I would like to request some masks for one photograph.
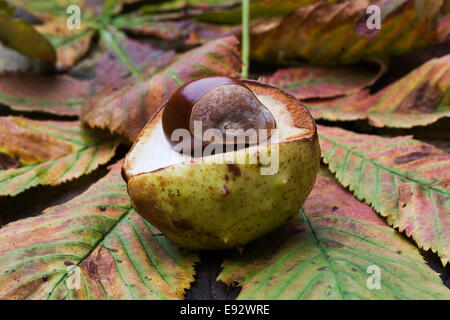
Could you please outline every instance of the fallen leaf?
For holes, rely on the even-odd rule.
[[[253,19],[265,17],[276,17],[285,15],[300,7],[307,6],[322,0],[285,0],[281,1],[277,0],[259,0],[259,1],[250,1],[250,19]],[[231,7],[230,9],[226,9],[214,10],[202,13],[196,16],[197,20],[216,23],[231,24],[240,24],[242,17],[242,9],[240,5],[238,8]],[[338,1],[340,0],[328,0],[328,2]]]
[[[295,68],[280,69],[270,77],[261,77],[259,81],[275,86],[286,91],[299,99],[318,99],[329,98],[346,95],[357,92],[373,84],[385,71],[385,68],[381,63],[378,69],[363,68],[359,66],[327,67],[314,67],[310,66]]]
[[[364,0],[355,0],[336,3],[321,2],[305,7],[296,10],[284,17],[256,22],[252,27],[251,52],[253,58],[261,61],[276,62],[302,62],[307,61],[313,64],[355,63],[364,58],[382,58],[405,53],[419,47],[435,42],[438,8],[433,11],[428,10],[426,14],[418,9],[414,0],[383,0],[379,2]],[[376,34],[366,34],[360,28],[367,28],[365,16],[366,9],[372,3],[376,3],[382,10],[382,27]]]
[[[217,279],[230,285],[237,284],[242,287],[238,299],[284,299],[288,300],[319,299],[450,299],[450,294],[436,273],[427,266],[418,250],[397,232],[389,227],[369,206],[356,199],[333,179],[319,175],[314,187],[301,212],[296,228],[288,227],[276,232],[263,241],[256,242],[251,246],[244,249],[244,254],[226,259],[223,264],[223,270]]]
[[[56,53],[53,47],[48,40],[36,31],[32,25],[21,19],[13,17],[13,8],[9,7],[3,0],[0,3],[0,23],[0,40],[2,44],[16,50],[21,53],[33,57],[38,58],[53,64],[56,60]]]
[[[5,73],[0,75],[0,103],[4,104],[13,110],[32,111],[39,111],[59,115],[78,116],[80,110],[88,91],[88,82],[82,81],[66,75],[41,75],[21,73]]]
[[[241,34],[241,26],[233,26],[212,24],[199,22],[193,19],[188,19],[161,21],[152,15],[145,15],[132,13],[127,15],[122,15],[116,18],[112,24],[126,31],[141,35],[156,37],[161,39],[174,41],[175,40],[183,41],[187,44],[192,45],[200,44],[228,36]]]
[[[95,74],[93,82],[97,91],[101,88],[111,85],[119,86],[120,80],[129,78],[133,74],[126,64],[131,64],[139,76],[142,73],[148,73],[166,64],[176,56],[173,50],[166,51],[154,48],[149,44],[145,44],[128,38],[122,33],[117,31],[110,36],[114,37],[114,44],[110,42],[105,45],[105,53],[98,63],[95,69]],[[110,46],[115,46],[117,43],[117,48],[110,48]],[[122,59],[127,59],[128,61],[124,63]]]
[[[324,161],[342,185],[352,190],[358,199],[363,200],[373,207],[376,211],[387,218],[387,222],[395,228],[413,238],[420,248],[427,250],[431,248],[434,253],[436,251],[445,267],[450,258],[450,155],[434,146],[413,139],[407,136],[391,138],[385,138],[374,135],[359,134],[338,128],[318,126],[322,155]]]
[[[185,253],[159,233],[156,229],[134,212],[127,194],[126,185],[120,175],[121,161],[112,166],[110,173],[93,185],[86,191],[67,203],[47,209],[39,216],[13,222],[0,229],[0,299],[181,299],[193,280],[194,264],[199,261],[195,253]]]
[[[450,41],[450,13],[447,13],[445,16],[440,19],[439,20],[437,31],[438,38],[438,42],[440,43],[444,43]]]
[[[88,50],[94,32],[96,15],[101,11],[101,7],[94,3],[96,1],[82,0],[53,0],[39,1],[17,0],[9,0],[13,5],[30,13],[42,22],[34,27],[38,31],[48,39],[56,50],[56,65],[59,70],[67,70],[82,58]],[[79,29],[73,28],[71,29],[67,27],[67,19],[69,16],[66,12],[70,5],[77,5],[80,9],[82,16]]]
[[[102,133],[92,132],[81,127],[79,121],[41,121],[9,116],[11,117],[0,117],[0,152],[9,157],[0,163],[0,174],[0,196],[8,195],[13,196],[27,189],[37,185],[56,185],[73,179],[92,171],[112,158],[119,143],[119,139]],[[17,162],[12,166],[3,163],[10,163],[12,158]]]
[[[369,119],[370,124],[377,127],[383,127],[410,128],[414,126],[428,125],[442,118],[450,116],[450,54],[440,58],[436,58],[428,61],[399,80],[373,95],[369,95],[367,91],[361,91],[352,96],[342,97],[330,100],[306,102],[310,108],[311,112],[316,119],[339,120]]]
[[[223,75],[238,77],[241,63],[238,53],[238,40],[233,36],[211,42],[177,57],[163,69],[154,74],[147,75],[146,79],[120,88],[110,87],[89,99],[82,108],[81,119],[91,127],[108,128],[110,132],[120,134],[133,141],[152,115],[153,116],[176,89],[188,81],[207,75]]]

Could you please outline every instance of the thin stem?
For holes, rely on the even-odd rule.
[[[242,0],[242,57],[243,65],[241,74],[243,78],[247,78],[249,69],[249,58],[250,36],[250,30],[249,26],[250,16],[250,0]]]

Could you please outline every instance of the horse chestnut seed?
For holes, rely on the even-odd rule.
[[[275,121],[270,111],[263,105],[249,88],[242,81],[222,76],[211,76],[189,82],[178,89],[165,104],[162,117],[162,124],[165,136],[173,147],[178,142],[172,135],[176,129],[187,129],[191,136],[191,147],[195,148],[193,141],[200,141],[199,146],[203,148],[210,143],[227,145],[241,143],[254,144],[270,137],[270,131],[276,127]],[[209,129],[215,129],[213,136],[204,134]],[[267,130],[263,136],[259,134],[261,129]]]

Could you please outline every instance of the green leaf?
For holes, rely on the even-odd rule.
[[[25,0],[9,0],[13,5],[30,13],[43,23],[35,26],[36,30],[38,31],[48,39],[56,50],[56,65],[59,70],[67,70],[82,58],[88,51],[91,39],[94,33],[95,27],[96,14],[101,12],[101,6],[92,1],[84,0],[35,0],[31,1]],[[70,16],[65,12],[70,5],[76,5],[80,7],[81,15],[81,29],[69,29],[67,26],[67,18]]]
[[[0,299],[180,299],[193,280],[194,265],[198,260],[197,254],[184,252],[168,240],[147,222],[134,212],[127,194],[126,185],[120,175],[121,161],[112,166],[110,173],[93,185],[85,192],[67,203],[47,209],[41,216],[20,220],[9,224],[0,230]]]
[[[338,128],[318,126],[322,155],[324,161],[342,185],[352,190],[358,199],[363,200],[372,206],[377,212],[386,217],[389,224],[395,228],[413,238],[420,248],[427,250],[431,248],[433,252],[437,252],[445,267],[450,257],[450,155],[442,150],[409,137],[384,138],[373,135],[358,134]]]
[[[56,49],[57,59],[57,68],[60,70],[67,70],[79,61],[88,52],[92,38],[99,30],[107,28],[111,20],[111,16],[119,12],[123,4],[133,2],[133,0],[121,1],[115,0],[101,1],[79,0],[10,0],[14,5],[25,10],[37,18],[41,20],[42,24],[36,25],[36,29],[47,38]],[[71,29],[67,27],[68,18],[73,16],[67,12],[68,7],[72,5],[77,5],[80,9],[81,16],[79,29]]]
[[[47,39],[40,34],[27,22],[21,19],[17,19],[12,16],[13,12],[13,9],[7,6],[4,1],[0,1],[1,8],[0,13],[0,41],[5,45],[25,55],[38,58],[53,64],[56,60],[56,53],[53,47]]]
[[[242,289],[237,299],[287,299],[291,300],[304,299],[450,299],[450,291],[442,283],[438,275],[427,266],[418,250],[394,230],[389,227],[370,207],[356,199],[332,178],[322,174],[317,178],[316,183],[302,210],[296,228],[288,227],[277,231],[266,239],[255,243],[244,250],[244,254],[227,259],[223,264],[223,270],[218,279],[230,285],[238,283]],[[376,288],[376,275],[373,270],[378,271],[380,288]]]
[[[0,117],[0,151],[3,155],[0,165],[0,196],[9,195],[13,196],[27,189],[37,185],[56,185],[73,179],[90,172],[111,159],[119,142],[118,138],[84,129],[80,125],[78,121],[69,122],[57,121],[40,121],[17,117]]]

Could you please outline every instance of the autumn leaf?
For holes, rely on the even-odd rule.
[[[237,50],[238,40],[233,36],[211,42],[177,57],[168,65],[157,73],[148,75],[146,79],[121,88],[110,87],[91,98],[82,108],[81,119],[91,127],[107,128],[113,133],[123,135],[131,141],[135,139],[140,131],[161,106],[176,89],[188,81],[202,76],[213,75],[225,75],[238,77],[241,63]]]
[[[53,47],[47,39],[40,34],[28,23],[22,19],[18,19],[13,16],[14,8],[10,7],[2,0],[0,3],[0,31],[0,42],[9,47],[16,50],[21,53],[33,57],[38,58],[53,64],[56,59],[56,53]]]
[[[92,132],[81,127],[79,121],[41,121],[9,116],[11,117],[0,117],[0,167],[0,196],[8,195],[13,196],[29,188],[39,185],[56,185],[73,179],[90,172],[111,159],[119,142],[117,138],[97,132]]]
[[[5,73],[0,75],[0,103],[4,104],[13,110],[32,111],[39,111],[59,115],[76,116],[79,114],[81,107],[88,92],[88,83],[66,75],[42,75],[19,73]]]
[[[112,166],[110,173],[90,187],[87,191],[66,203],[46,210],[41,215],[11,223],[0,229],[0,299],[180,299],[193,280],[194,265],[198,260],[197,254],[184,252],[169,241],[147,222],[134,212],[127,194],[126,185],[120,175],[121,161]]]
[[[123,79],[126,81],[130,76],[141,77],[141,73],[149,73],[166,64],[176,56],[173,50],[166,51],[154,48],[149,44],[145,44],[128,38],[122,33],[118,31],[113,31],[103,37],[107,40],[103,42],[105,52],[95,68],[95,74],[93,82],[97,91],[101,88],[110,85],[117,85]]]
[[[261,21],[252,26],[251,56],[259,61],[278,62],[303,62],[308,61],[313,64],[324,64],[353,63],[365,58],[382,58],[405,53],[413,49],[435,42],[436,38],[437,16],[439,9],[432,6],[427,7],[426,14],[417,7],[417,1],[411,0],[384,0],[380,2],[376,2],[382,10],[382,28],[376,32],[367,29],[365,11],[372,1],[366,0],[356,0],[336,3],[321,2],[305,7],[296,10],[282,18]]]
[[[444,266],[449,262],[450,253],[450,155],[440,149],[407,136],[391,138],[384,138],[373,135],[359,134],[338,128],[318,126],[323,159],[340,183],[354,192],[357,198],[370,204],[377,212],[386,217],[389,224],[400,231],[404,232],[415,240],[419,247],[425,250],[431,249],[439,255]]]
[[[335,99],[310,102],[306,102],[315,118],[319,119],[323,118],[329,120],[346,120],[369,119],[371,125],[378,127],[410,128],[416,126],[431,124],[441,118],[450,116],[450,54],[446,56],[430,60],[404,77],[373,95],[369,95],[367,91],[358,92],[353,96],[340,97]]]
[[[299,99],[318,99],[329,98],[346,95],[357,92],[373,84],[385,71],[385,67],[380,64],[379,70],[359,67],[361,66],[329,67],[314,67],[308,66],[297,68],[291,68],[281,69],[269,77],[261,77],[259,81],[275,86],[293,95]]]
[[[241,27],[237,26],[219,25],[199,22],[191,18],[178,20],[161,20],[152,15],[145,15],[137,13],[119,15],[112,23],[120,29],[140,35],[150,36],[166,40],[176,41],[183,41],[189,45],[193,45],[205,43],[208,41],[214,40],[232,35],[238,35],[241,31]]]
[[[277,0],[261,0],[259,1],[252,1],[250,5],[250,18],[253,19],[265,17],[276,17],[285,15],[300,7],[307,6],[320,1],[321,0],[285,0],[281,1]],[[236,8],[231,8],[227,10],[222,9],[219,11],[214,10],[212,11],[199,14],[196,18],[202,21],[229,24],[237,24],[241,23],[242,11],[241,7]],[[340,0],[328,0],[328,2],[338,1]]]
[[[72,66],[82,58],[89,48],[91,39],[94,34],[96,13],[101,12],[101,8],[97,5],[91,5],[95,2],[86,0],[36,0],[32,1],[24,0],[9,0],[13,5],[19,8],[22,8],[40,20],[42,23],[35,26],[36,30],[38,31],[48,39],[56,50],[57,59],[56,60],[56,65],[59,70],[66,70]],[[67,26],[67,8],[71,5],[78,5],[82,14],[82,22],[79,29],[69,29]]]
[[[450,13],[447,13],[446,15],[439,20],[437,31],[438,37],[438,42],[440,43],[444,43],[450,41]]]
[[[167,1],[145,4],[139,11],[145,14],[151,14],[155,15],[167,12],[181,12],[185,11],[189,9],[213,9],[217,8],[222,10],[240,3],[240,0],[169,0]]]
[[[104,1],[76,0],[10,0],[12,4],[30,13],[42,22],[34,27],[49,40],[56,50],[57,58],[57,69],[62,71],[67,70],[74,65],[84,57],[88,51],[93,37],[101,31],[107,34],[113,16],[119,13],[124,4],[135,2],[135,0],[119,1],[120,0]],[[67,10],[71,6],[78,6],[80,9],[81,19],[79,28],[67,28],[68,18],[73,16],[73,11]]]
[[[289,300],[310,299],[450,299],[450,293],[440,280],[437,274],[426,265],[418,250],[394,230],[367,205],[358,201],[332,178],[322,174],[317,179],[315,185],[302,210],[296,228],[285,228],[277,232],[245,249],[243,255],[226,259],[223,265],[223,270],[218,278],[230,285],[237,284],[243,288],[237,299],[285,299]],[[375,278],[377,269],[380,276],[378,290]]]

